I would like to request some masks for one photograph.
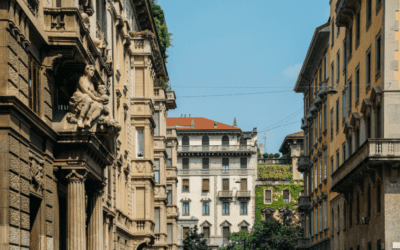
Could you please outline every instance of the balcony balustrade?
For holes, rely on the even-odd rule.
[[[336,5],[336,25],[340,27],[346,26],[350,23],[351,23],[354,17],[355,13],[357,13],[361,7],[361,0],[339,0]]]
[[[246,152],[250,152],[254,151],[254,153],[256,152],[255,148],[253,146],[249,146],[245,145],[246,146],[238,145],[213,145],[205,146],[199,145],[195,145],[193,146],[179,146],[178,149],[178,153],[188,152],[201,153],[208,152],[206,153],[217,152]]]
[[[308,171],[309,167],[310,169],[311,163],[309,156],[307,156],[301,155],[298,162],[298,171],[302,173]]]
[[[258,160],[258,164],[271,165],[282,165],[289,164],[291,163],[290,159],[273,159],[263,158],[259,158]]]
[[[309,210],[311,208],[310,197],[308,196],[300,196],[298,200],[298,209],[300,212],[304,212]]]
[[[149,220],[134,220],[133,224],[137,227],[136,228],[134,227],[136,229],[134,232],[134,234],[139,235],[146,235],[150,234],[153,235],[154,230],[154,226],[155,226],[153,221]]]
[[[233,192],[231,191],[219,191],[218,194],[219,199],[222,200],[232,200],[233,196]]]
[[[247,200],[251,198],[251,191],[245,190],[239,190],[241,191],[237,191],[236,196],[238,200]]]
[[[167,91],[167,105],[169,109],[175,109],[177,107],[176,102],[176,96],[174,91]]]
[[[245,175],[256,174],[256,169],[179,169],[178,171],[178,175],[181,176],[191,175],[193,176],[212,175]]]
[[[295,249],[304,250],[309,248],[310,244],[310,242],[311,242],[309,238],[298,238],[297,240],[297,244],[295,245]]]

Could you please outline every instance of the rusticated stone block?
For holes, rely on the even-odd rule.
[[[53,194],[47,191],[45,193],[46,204],[52,207],[53,205]]]
[[[16,88],[18,89],[19,84],[18,79],[19,81],[19,77],[17,71],[10,65],[8,65],[8,77],[9,81],[13,83]],[[14,94],[13,92],[12,94]]]
[[[8,63],[16,69],[17,69],[18,65],[18,58],[16,54],[10,49],[8,47],[7,51]]]
[[[46,220],[50,222],[54,221],[53,220],[53,208],[46,206]]]
[[[21,91],[19,95],[18,94],[18,99],[24,104],[27,106],[29,105],[27,96],[25,96]]]
[[[15,171],[17,173],[21,172],[20,171],[20,160],[15,155],[11,154],[9,154],[9,164],[10,170]]]
[[[29,231],[24,230],[20,230],[21,236],[21,245],[24,246],[29,246],[30,244],[30,235]]]
[[[27,97],[29,94],[29,88],[28,83],[21,75],[19,78],[19,85],[20,89],[19,89],[21,93],[25,95]]]
[[[51,108],[52,104],[52,101],[50,92],[47,90],[46,90],[42,93],[44,93],[44,99],[45,103],[47,103]]]
[[[7,33],[6,38],[7,36],[7,46],[11,49],[17,54],[18,52],[19,47],[18,43],[14,37],[8,32],[5,33]]]
[[[10,190],[9,193],[10,202],[10,206],[18,209],[20,208],[20,196],[19,194],[15,192]],[[28,200],[29,202],[29,199]]]
[[[53,165],[50,163],[46,161],[45,164],[45,174],[51,177],[53,176]]]
[[[53,112],[50,106],[46,104],[44,106],[44,112],[46,117],[51,121],[52,121],[53,116]]]
[[[10,151],[17,155],[19,155],[20,151],[20,145],[19,141],[15,138],[11,136],[9,136],[9,145]]]
[[[11,225],[19,227],[20,225],[20,211],[12,208],[9,209],[10,213],[9,211],[10,217],[10,223]]]
[[[20,190],[20,180],[18,175],[12,172],[9,172],[9,175],[10,187],[15,190],[18,191]]]
[[[23,178],[20,178],[20,189],[21,193],[26,195],[28,196],[30,192],[30,185],[29,181]]]
[[[14,227],[10,227],[10,243],[15,244],[20,244],[20,229]]]
[[[18,96],[19,91],[18,90],[17,86],[12,82],[9,80],[7,88],[8,92],[8,95],[13,96]]]
[[[54,245],[53,241],[54,241],[52,237],[47,237],[47,250],[53,250],[54,249]]]
[[[46,189],[50,192],[54,191],[53,190],[53,180],[49,177],[47,175],[46,180]]]
[[[19,65],[18,72],[25,80],[27,83],[28,79],[28,71],[27,66],[24,65],[22,61],[18,60]]]
[[[29,213],[30,211],[30,202],[29,198],[22,195],[21,196],[21,211],[23,211]]]
[[[31,180],[30,170],[29,167],[28,163],[25,162],[21,160],[20,163],[20,172],[21,176],[22,176],[27,179],[30,180]]]
[[[21,217],[21,228],[28,229],[30,229],[30,219],[29,214],[27,214],[23,212],[20,213]]]
[[[26,51],[20,46],[18,46],[18,53],[20,60],[26,65],[24,66],[28,66],[28,55]]]
[[[9,248],[10,246],[10,250],[21,250],[19,246],[10,245]]]
[[[29,162],[29,149],[26,145],[22,144],[21,145],[21,153],[20,158],[24,160],[26,161],[24,162]]]
[[[54,228],[52,222],[50,222],[46,221],[46,232],[47,236],[53,236],[54,232]]]

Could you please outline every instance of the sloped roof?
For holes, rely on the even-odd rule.
[[[178,130],[190,130],[188,129],[195,130],[240,130],[240,128],[235,128],[232,126],[202,117],[169,117],[171,118],[167,118],[167,126],[177,127],[175,128]],[[216,122],[217,128],[214,127],[214,126]]]

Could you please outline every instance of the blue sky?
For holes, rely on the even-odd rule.
[[[178,117],[183,114],[207,118],[232,125],[235,117],[240,128],[244,131],[251,131],[255,126],[259,130],[258,143],[264,143],[264,134],[267,140],[264,150],[270,153],[277,153],[285,135],[300,131],[300,121],[303,114],[302,94],[293,93],[293,88],[315,29],[327,21],[329,16],[329,0],[288,0],[284,1],[262,0],[243,1],[235,0],[159,0],[158,3],[164,10],[169,31],[173,34],[173,47],[169,48],[168,69],[171,85],[177,96],[178,109],[169,111],[168,117]],[[211,95],[231,95],[229,96],[209,96]]]

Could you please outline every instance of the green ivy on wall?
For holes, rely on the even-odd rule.
[[[257,178],[260,180],[289,180],[293,178],[292,167],[291,165],[258,165],[258,173]]]

